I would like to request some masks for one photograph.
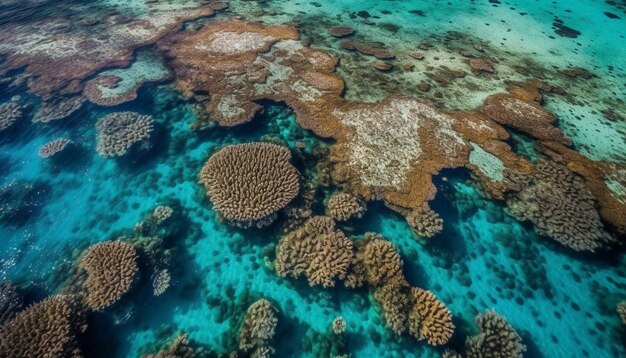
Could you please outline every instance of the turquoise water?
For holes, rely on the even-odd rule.
[[[266,262],[274,258],[275,246],[281,236],[278,223],[263,229],[237,229],[219,219],[196,176],[212,153],[225,145],[270,139],[288,146],[305,181],[312,182],[323,175],[316,170],[332,142],[300,128],[287,105],[263,100],[263,108],[248,125],[192,131],[198,114],[167,78],[166,65],[151,44],[133,53],[134,62],[122,66],[102,67],[84,80],[114,73],[125,79],[120,92],[144,81],[134,101],[107,108],[88,102],[64,119],[45,124],[30,122],[42,102],[25,81],[1,81],[0,104],[19,94],[17,102],[27,106],[23,118],[6,131],[0,131],[0,185],[27,183],[38,185],[20,216],[0,222],[0,281],[11,280],[22,289],[29,304],[61,291],[82,251],[95,243],[133,235],[133,228],[159,205],[170,205],[176,213],[165,229],[164,245],[171,253],[171,286],[162,296],[154,297],[146,277],[116,305],[88,317],[89,327],[81,338],[81,348],[87,357],[136,357],[162,349],[177,332],[186,332],[193,342],[216,355],[227,355],[238,347],[239,329],[248,306],[263,296],[280,310],[275,357],[323,357],[345,353],[357,357],[438,357],[444,351],[408,337],[397,337],[387,328],[371,291],[312,288],[303,280],[280,278]],[[247,20],[260,19],[270,23],[299,22],[303,38],[341,58],[338,72],[347,83],[344,98],[374,101],[391,94],[421,96],[451,108],[474,109],[487,95],[505,90],[505,81],[523,78],[513,68],[522,63],[540,78],[567,88],[571,96],[547,96],[546,107],[558,114],[560,127],[572,138],[576,150],[591,159],[626,164],[626,68],[621,60],[625,58],[626,12],[602,1],[555,2],[455,1],[393,1],[372,3],[351,1],[290,2],[273,0],[265,2],[230,1],[230,10],[203,21],[217,21],[239,15]],[[404,273],[411,285],[431,290],[452,311],[457,331],[447,347],[461,350],[466,336],[475,334],[474,315],[494,307],[521,335],[529,357],[626,357],[626,330],[614,308],[626,295],[626,258],[621,247],[594,255],[577,254],[534,232],[532,224],[518,222],[507,214],[503,203],[490,199],[465,169],[441,171],[434,179],[438,192],[430,206],[444,218],[444,231],[426,242],[417,239],[403,217],[375,201],[369,203],[365,217],[339,226],[348,234],[357,237],[367,232],[377,232],[395,244],[404,261]],[[394,77],[371,70],[373,60],[342,51],[325,29],[337,22],[355,27],[357,38],[381,43],[399,53],[427,41],[434,46],[412,72]],[[498,76],[485,79],[469,76],[422,94],[414,89],[426,78],[426,67],[461,66],[460,55],[450,56],[454,43],[444,41],[452,30],[488,47],[498,60]],[[119,158],[107,159],[96,154],[96,121],[112,112],[131,111],[155,117],[151,145]],[[6,34],[14,23],[27,24],[56,16],[72,18],[85,5],[62,1],[43,1],[27,10],[10,1],[0,4],[0,33]],[[200,5],[195,1],[149,2],[99,1],[89,5],[98,17],[115,7],[119,13],[136,15]],[[51,159],[41,159],[36,152],[41,145],[60,137],[71,139],[71,146]],[[536,160],[532,139],[516,133],[510,141],[518,154]],[[587,81],[559,75],[558,69],[576,66],[588,69],[595,77]],[[324,215],[324,199],[338,188],[333,185],[322,186],[315,195],[314,214]],[[575,38],[559,36],[553,29],[555,17],[581,33]],[[345,336],[335,337],[329,327],[338,315],[348,323]],[[622,118],[610,122],[600,113],[608,107]],[[10,40],[0,36],[0,51],[4,55]],[[19,78],[21,69],[3,72],[7,78]],[[10,15],[19,12],[29,14],[12,19]]]

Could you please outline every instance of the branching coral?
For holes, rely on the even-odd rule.
[[[278,311],[270,302],[264,299],[260,299],[254,303],[249,307],[240,331],[240,337],[239,348],[244,351],[249,352],[254,352],[258,350],[264,351],[267,349],[272,350],[271,345],[271,340],[273,339],[278,321],[277,315]]]
[[[443,221],[438,214],[431,209],[427,204],[425,204],[413,210],[407,215],[406,220],[416,234],[422,237],[429,238],[439,233],[443,230]]]
[[[510,325],[504,317],[493,311],[485,311],[485,313],[477,315],[475,320],[480,332],[478,335],[468,338],[466,342],[466,354],[468,358],[513,358],[522,357],[527,348],[522,342],[521,338],[514,328]]]
[[[154,211],[152,215],[152,217],[157,225],[161,224],[172,216],[173,212],[172,208],[168,206],[157,206]]]
[[[84,319],[82,310],[78,302],[69,296],[52,296],[41,302],[31,306],[21,312],[14,318],[0,327],[0,356],[5,357],[77,357],[82,356],[78,347],[77,335],[84,329]]]
[[[136,143],[148,140],[153,130],[153,117],[132,112],[116,112],[99,119],[96,123],[96,127],[98,134],[97,152],[104,157],[115,157],[125,155],[131,148]]]
[[[507,204],[512,214],[521,219],[529,220],[535,225],[539,232],[577,251],[587,251],[594,252],[614,240],[606,231],[596,208],[596,199],[587,188],[582,178],[574,174],[564,166],[548,161],[540,161],[536,167],[536,172],[532,175],[509,175],[509,177],[519,185],[520,190],[511,194],[507,199]]]
[[[9,128],[22,117],[23,113],[22,111],[22,107],[18,104],[14,102],[8,102],[0,104],[0,132]]]
[[[420,288],[411,288],[411,298],[414,304],[408,319],[409,332],[419,340],[425,340],[432,345],[442,345],[448,342],[454,332],[455,327],[452,321],[452,315],[442,302],[438,300],[432,292],[424,290]]]
[[[39,147],[38,152],[38,156],[42,158],[49,158],[57,154],[65,149],[69,145],[71,141],[66,138],[60,138],[47,143]]]
[[[23,303],[22,298],[16,287],[9,280],[4,282],[0,283],[0,325],[1,325],[9,321],[22,309]]]
[[[97,310],[101,310],[111,305],[120,299],[131,287],[138,271],[136,250],[133,245],[120,241],[98,243],[91,246],[81,260],[81,265],[86,271],[88,275],[86,283],[87,292],[86,303],[92,309]]]
[[[352,242],[339,230],[335,228],[332,218],[318,216],[310,219],[301,228],[289,233],[282,238],[277,246],[275,267],[278,274],[283,277],[292,276],[296,278],[302,275],[306,276],[310,285],[321,285],[325,287],[334,287],[336,279],[342,280],[345,278],[353,257]]]
[[[360,218],[366,212],[366,206],[362,201],[353,195],[341,192],[332,195],[328,200],[327,207],[327,214],[334,219],[340,221],[346,221],[355,218]]]
[[[390,242],[381,237],[372,235],[364,240],[370,240],[365,246],[357,255],[362,261],[365,268],[366,280],[369,285],[374,288],[382,286],[389,282],[403,277],[402,270],[403,262],[394,245]]]
[[[623,324],[626,325],[626,300],[622,301],[617,305],[617,312]]]
[[[243,227],[249,227],[255,225],[259,227],[269,224],[273,221],[278,211],[286,207],[299,193],[299,174],[297,170],[290,162],[291,154],[288,148],[272,144],[256,142],[229,146],[225,147],[211,156],[202,169],[199,175],[199,182],[205,185],[208,195],[214,206],[215,210],[230,222]]]

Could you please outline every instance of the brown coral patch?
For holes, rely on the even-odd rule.
[[[340,38],[346,37],[354,34],[355,32],[356,31],[352,28],[347,26],[333,26],[329,28],[329,32],[332,36]]]
[[[91,246],[83,257],[80,264],[82,268],[86,271],[88,275],[86,283],[87,292],[86,303],[92,310],[101,310],[117,302],[131,287],[138,271],[137,261],[137,252],[133,245],[120,241],[98,243]]]
[[[262,226],[272,222],[277,212],[285,207],[298,195],[300,188],[298,170],[290,163],[291,154],[288,148],[273,144],[258,142],[227,146],[212,155],[202,169],[199,175],[199,182],[205,186],[216,211],[229,221],[239,226],[248,227],[253,225]]]
[[[408,318],[409,332],[419,340],[425,340],[432,345],[441,345],[446,344],[453,334],[455,327],[452,321],[452,315],[442,302],[438,300],[432,292],[424,290],[420,288],[411,288],[411,297],[415,303]]]

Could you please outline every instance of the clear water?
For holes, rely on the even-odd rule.
[[[177,234],[169,240],[175,256],[172,287],[162,296],[153,298],[147,290],[132,291],[121,304],[91,317],[83,348],[87,356],[136,357],[160,347],[178,331],[184,331],[194,341],[217,354],[228,354],[235,346],[242,317],[251,301],[262,296],[274,302],[281,312],[276,348],[278,357],[328,356],[333,337],[327,331],[334,317],[343,316],[348,324],[346,352],[355,357],[382,357],[439,356],[442,351],[389,333],[370,292],[308,287],[305,281],[279,278],[265,263],[264,256],[271,256],[280,235],[274,227],[261,230],[238,230],[219,221],[196,177],[213,150],[225,144],[249,142],[267,135],[280,138],[293,149],[299,140],[308,143],[307,151],[330,144],[299,128],[290,109],[271,102],[252,124],[240,128],[191,131],[196,114],[170,83],[146,83],[139,90],[137,100],[111,108],[87,104],[65,119],[45,125],[23,120],[9,134],[0,132],[0,185],[20,180],[41,182],[45,189],[37,209],[22,222],[0,225],[0,280],[12,280],[27,291],[30,303],[56,292],[62,285],[69,268],[85,248],[94,243],[123,236],[159,204],[171,204],[178,212]],[[370,203],[367,215],[346,231],[356,236],[374,230],[396,244],[405,262],[404,272],[411,284],[432,290],[453,312],[458,331],[449,346],[460,347],[465,336],[474,332],[473,317],[488,308],[496,308],[520,333],[531,357],[626,357],[625,330],[614,308],[626,295],[626,260],[622,252],[592,256],[577,255],[536,234],[531,225],[519,223],[505,213],[503,205],[485,198],[476,184],[464,171],[446,171],[436,178],[438,194],[432,206],[445,219],[445,231],[427,243],[417,241],[403,218],[376,202]],[[626,85],[625,49],[626,12],[602,1],[400,1],[370,2],[344,0],[305,2],[271,0],[266,2],[230,1],[230,11],[207,21],[239,15],[272,23],[299,22],[305,39],[341,57],[338,70],[347,82],[346,98],[376,100],[393,91],[433,97],[413,90],[425,77],[419,69],[433,63],[429,56],[412,75],[386,82],[384,77],[364,72],[369,64],[339,50],[337,41],[327,35],[328,24],[347,23],[371,41],[378,41],[399,52],[426,41],[437,45],[448,31],[457,31],[494,48],[504,63],[530,63],[537,68],[581,66],[597,75],[591,82],[576,81],[567,87],[577,98],[549,97],[545,105],[559,116],[560,124],[581,153],[595,160],[625,161],[626,148],[626,120],[608,121],[600,113],[609,106],[619,113],[625,113]],[[148,154],[108,160],[97,155],[95,121],[107,114],[121,109],[154,115],[158,133]],[[444,91],[440,99],[450,108],[474,108],[489,94],[504,90],[504,81],[520,76],[503,64],[499,80],[489,80],[472,87],[477,80],[469,76]],[[12,21],[26,23],[47,17],[68,15],[73,8],[85,5],[59,1],[42,1],[26,10],[17,2],[0,3],[0,32],[8,31]],[[125,69],[103,69],[104,74],[119,73],[135,86],[145,70],[147,82],[161,78],[163,67],[136,51],[136,63]],[[76,146],[61,160],[49,161],[36,156],[39,146],[58,137],[70,138]],[[89,5],[105,13],[112,8],[137,16],[151,8],[140,0],[127,2],[101,0]],[[24,87],[2,86],[1,103],[16,95],[36,110],[40,100]],[[576,39],[556,35],[552,27],[555,16],[581,33]],[[519,154],[536,156],[528,139],[515,137]],[[367,10],[376,26],[362,24],[363,17],[350,18],[349,14]],[[191,0],[157,5],[164,9],[196,6]],[[555,81],[567,81],[546,70],[542,75]],[[612,19],[603,13],[610,12],[622,19]]]

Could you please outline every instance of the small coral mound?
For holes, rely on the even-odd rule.
[[[278,211],[284,208],[298,195],[300,188],[298,171],[290,162],[291,154],[288,148],[273,144],[256,142],[229,146],[225,147],[211,156],[202,169],[199,175],[199,182],[205,185],[207,193],[217,212],[230,222],[241,227],[250,227],[254,225],[261,227],[270,223],[274,220]]]
[[[98,120],[95,126],[98,132],[97,152],[102,156],[107,157],[116,157],[125,155],[135,143],[148,141],[153,130],[153,117],[132,112],[115,112],[104,117]]]
[[[438,300],[432,292],[424,290],[420,288],[411,288],[411,298],[416,302],[409,315],[408,321],[410,333],[419,340],[425,340],[431,345],[442,345],[448,342],[454,332],[455,327],[452,321],[452,315],[442,302]]]
[[[38,152],[38,156],[42,158],[50,158],[64,150],[71,142],[68,138],[60,138],[47,143],[39,147]]]
[[[173,209],[171,207],[167,206],[157,206],[154,211],[152,215],[152,217],[157,225],[161,224],[171,217],[173,213]]]
[[[345,332],[347,327],[347,325],[343,317],[339,316],[334,319],[332,323],[332,329],[335,334],[341,334]]]
[[[426,204],[425,204],[420,207],[413,210],[407,215],[406,220],[416,234],[422,237],[430,238],[442,232],[443,228],[443,221],[438,214],[434,211]]]
[[[171,279],[170,272],[166,269],[161,270],[154,276],[152,284],[153,288],[153,292],[154,296],[159,296],[163,294],[169,288]]]
[[[188,337],[186,333],[179,333],[172,341],[172,343],[166,348],[154,354],[147,354],[142,356],[142,358],[190,358],[198,356],[195,348],[191,347]]]
[[[14,102],[9,102],[0,104],[0,132],[9,128],[18,120],[22,117],[22,107]]]
[[[583,179],[573,173],[566,167],[550,161],[539,161],[536,166],[536,172],[532,175],[515,175],[509,174],[509,179],[519,185],[520,190],[511,194],[507,199],[507,204],[512,214],[521,219],[531,221],[541,234],[545,235],[574,250],[593,252],[614,241],[612,237],[605,229],[597,210],[595,198],[586,186]]]
[[[137,252],[133,245],[120,241],[98,243],[91,246],[81,261],[81,265],[86,271],[88,275],[86,285],[88,293],[86,298],[86,302],[89,307],[95,310],[101,310],[111,305],[120,299],[131,287],[138,269],[137,262]]]
[[[77,301],[68,296],[52,296],[41,302],[31,306],[0,327],[0,357],[77,357],[82,356],[78,346],[77,336],[84,328],[84,322],[82,312]]]
[[[494,65],[491,61],[484,59],[471,59],[469,62],[471,68],[476,71],[481,71],[485,72],[494,73],[495,71]]]
[[[507,321],[504,317],[493,311],[485,311],[485,313],[477,315],[475,320],[480,332],[478,335],[468,338],[466,342],[466,354],[468,358],[480,358],[484,357],[505,358],[513,358],[522,357],[527,347],[522,343],[522,339],[516,331]]]
[[[346,26],[333,26],[329,28],[329,32],[332,36],[340,38],[346,37],[351,35],[355,33],[355,31],[353,28]]]
[[[366,210],[365,204],[359,199],[352,194],[340,192],[332,195],[329,199],[327,205],[327,214],[334,219],[338,221],[346,221],[355,218],[361,218]]]
[[[617,312],[623,324],[626,325],[626,300],[622,301],[617,305]]]
[[[375,290],[374,297],[380,306],[386,323],[386,326],[396,334],[400,335],[406,331],[407,323],[407,314],[410,309],[410,302],[408,294],[409,286],[407,282],[403,280],[395,280]]]
[[[277,315],[278,311],[270,302],[264,299],[260,299],[254,303],[249,307],[240,331],[240,337],[239,348],[246,352],[251,352],[252,356],[261,352],[274,350],[270,344],[274,336],[278,320]]]
[[[0,325],[1,325],[9,321],[22,309],[23,303],[22,298],[17,289],[11,281],[8,281],[0,283]]]
[[[334,222],[331,218],[318,216],[310,219],[300,228],[285,235],[280,241],[276,249],[276,260],[275,267],[278,274],[283,277],[290,276],[297,278],[302,275],[306,276],[310,285],[321,285],[325,287],[334,287],[336,279],[342,280],[345,278],[353,257],[352,242],[339,230],[335,228]]]

